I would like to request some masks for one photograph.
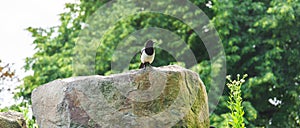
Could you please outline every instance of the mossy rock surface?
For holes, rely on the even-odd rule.
[[[0,112],[0,128],[26,128],[26,124],[23,116],[22,113],[11,111],[7,112]]]
[[[76,77],[65,79],[57,80],[39,87],[33,92],[32,99],[33,109],[34,115],[37,119],[39,126],[44,127],[137,127],[209,127],[209,118],[207,98],[205,87],[197,73],[177,66],[166,66],[157,68],[148,68],[145,70],[134,70],[124,73],[107,76],[94,76]]]

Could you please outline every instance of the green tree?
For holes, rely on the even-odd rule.
[[[248,80],[242,88],[244,102],[246,127],[260,126],[281,127],[296,127],[300,125],[299,111],[300,103],[299,99],[300,91],[299,83],[300,79],[299,71],[300,38],[299,34],[300,26],[299,20],[300,10],[300,2],[297,0],[279,1],[281,0],[259,1],[247,0],[241,1],[197,0],[190,0],[196,5],[202,9],[212,20],[212,24],[217,30],[221,39],[226,53],[227,67],[228,74],[249,74]],[[30,100],[30,96],[33,89],[41,85],[56,79],[70,77],[74,72],[72,68],[73,55],[78,54],[75,48],[75,43],[85,40],[88,42],[92,38],[79,39],[80,34],[86,34],[92,37],[104,33],[96,33],[96,30],[85,33],[82,31],[85,27],[88,19],[98,8],[108,1],[103,0],[95,1],[81,0],[79,4],[66,4],[67,11],[60,15],[61,25],[47,29],[39,28],[28,28],[34,38],[34,43],[37,51],[33,56],[26,59],[26,69],[35,71],[33,75],[27,76],[24,80],[24,84],[20,86],[20,92],[16,94],[16,97],[22,97],[26,100]],[[169,30],[177,34],[186,42],[195,55],[198,64],[185,66],[198,72],[209,90],[210,85],[209,83],[211,70],[215,68],[210,62],[208,55],[202,41],[192,29],[181,21],[173,17],[161,14],[153,13],[141,13],[121,20],[112,28],[106,32],[101,40],[101,45],[96,51],[92,51],[82,48],[88,52],[97,52],[95,64],[96,74],[110,74],[111,68],[110,63],[113,61],[112,52],[116,47],[118,43],[131,33],[142,28],[153,27],[157,27]],[[211,117],[211,123],[220,126],[226,121],[226,115],[228,111],[225,104],[228,99],[228,88],[225,88],[224,95],[221,99],[214,113]],[[154,65],[159,66],[175,63],[175,59],[170,56],[167,51],[159,50]],[[130,68],[134,68],[138,67],[138,58],[133,58]],[[171,13],[179,13],[186,8],[182,7]],[[110,22],[109,19],[103,18],[99,24]],[[87,57],[85,61],[92,63],[94,58]],[[122,5],[111,9],[123,10]],[[278,104],[273,104],[268,101],[278,102]],[[78,67],[80,71],[85,67]],[[81,74],[89,74],[88,71]],[[109,13],[109,10],[102,13]]]
[[[221,37],[226,51],[228,68],[229,74],[236,74],[241,72],[249,75],[249,80],[242,88],[244,95],[244,99],[251,102],[251,103],[258,113],[259,117],[251,122],[257,126],[290,127],[296,127],[300,125],[299,116],[299,109],[300,104],[299,97],[299,68],[299,56],[300,46],[299,30],[300,26],[299,21],[300,2],[298,0],[290,1],[281,1],[277,0],[265,1],[253,1],[249,0],[241,2],[235,1],[219,1],[215,0],[213,7],[215,14],[213,18],[213,22]],[[276,98],[280,104],[272,104],[268,101]]]
[[[28,70],[33,70],[34,74],[24,78],[24,85],[19,86],[20,92],[16,94],[16,97],[21,97],[25,100],[30,100],[32,90],[37,87],[41,85],[59,78],[66,78],[72,76],[72,61],[74,53],[73,49],[79,33],[82,28],[85,21],[87,17],[93,13],[95,9],[102,5],[105,1],[101,1],[89,3],[89,2],[82,1],[81,4],[71,3],[66,4],[65,7],[67,11],[61,14],[60,13],[60,17],[61,25],[45,29],[41,28],[34,28],[30,27],[26,29],[30,32],[35,39],[33,43],[37,52],[31,57],[26,58],[26,63],[25,68],[28,72]]]

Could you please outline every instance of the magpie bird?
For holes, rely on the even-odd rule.
[[[143,68],[145,69],[147,65],[152,66],[150,65],[153,61],[155,56],[155,51],[153,47],[154,43],[152,40],[148,40],[148,42],[147,40],[145,46],[141,51],[141,57],[140,55],[141,63],[139,68],[141,68],[139,69]]]

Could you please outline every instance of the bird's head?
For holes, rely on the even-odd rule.
[[[149,39],[146,43],[146,47],[145,45],[146,48],[153,47],[154,43],[154,41],[150,40]]]

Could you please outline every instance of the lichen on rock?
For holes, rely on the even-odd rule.
[[[197,73],[177,66],[163,66],[165,67],[143,69],[139,70],[132,70],[128,72],[106,76],[89,76],[68,78],[54,81],[39,87],[32,93],[32,102],[33,112],[40,127],[74,127],[78,126],[83,127],[209,127],[209,120],[207,94],[203,83]]]
[[[1,112],[0,115],[0,128],[26,128],[26,123],[22,114],[22,113],[11,111],[7,112]]]

